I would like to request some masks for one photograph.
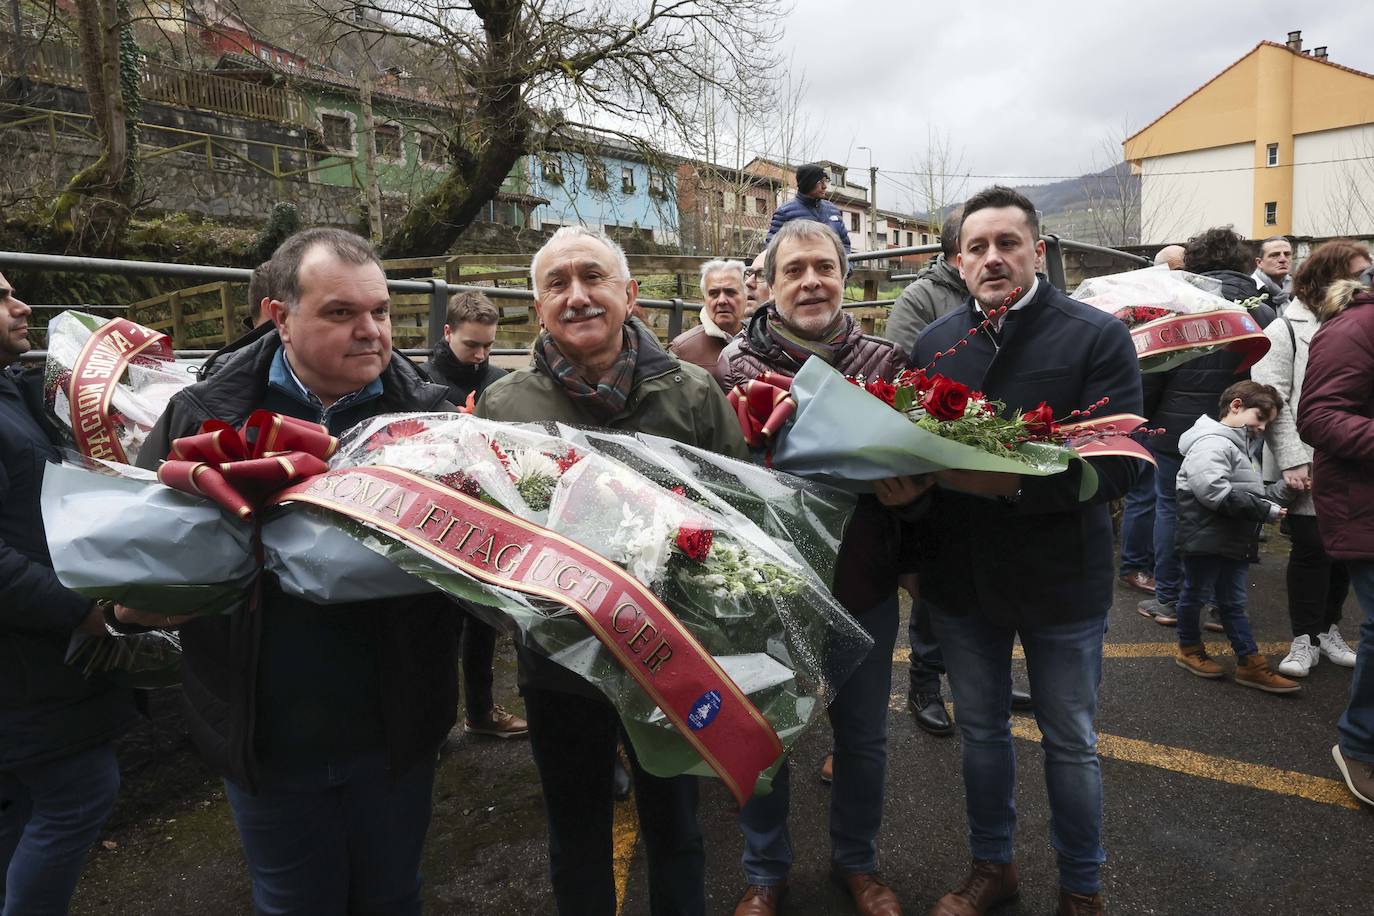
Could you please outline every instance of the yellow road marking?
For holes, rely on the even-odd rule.
[[[1103,654],[1104,658],[1156,658],[1163,657],[1172,658],[1177,652],[1177,642],[1151,642],[1147,643],[1105,643]],[[1260,654],[1268,656],[1284,656],[1292,645],[1288,642],[1265,642],[1257,644]],[[1232,651],[1228,643],[1219,637],[1207,642],[1207,650],[1210,655],[1218,657],[1231,655]],[[904,663],[909,660],[910,650],[906,647],[899,647],[894,650],[893,657],[894,662]],[[1018,644],[1013,646],[1013,658],[1024,659],[1022,647]]]
[[[613,870],[618,914],[622,908],[628,884],[630,866],[634,856],[639,834],[639,825],[636,806],[633,799],[615,804],[613,828]]]
[[[1355,810],[1363,806],[1352,797],[1343,781],[1236,760],[1114,735],[1098,734],[1098,752],[1100,757],[1151,766],[1182,774],[1261,790]],[[1037,726],[1029,719],[1015,718],[1012,724],[1012,735],[1023,740],[1039,742],[1042,736]]]

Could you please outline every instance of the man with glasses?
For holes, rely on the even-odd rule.
[[[764,273],[764,263],[767,252],[760,252],[749,267],[744,270],[744,280],[746,295],[744,314],[745,319],[751,318],[755,311],[771,299],[771,287]]]
[[[508,375],[490,387],[475,407],[475,415],[506,422],[557,422],[656,435],[735,457],[748,456],[737,421],[717,383],[701,368],[668,355],[645,325],[628,317],[638,291],[622,250],[608,236],[577,225],[560,228],[532,260],[535,310],[543,330],[533,346],[533,366]],[[617,910],[613,876],[612,765],[621,728],[615,711],[597,689],[561,665],[520,648],[520,675],[532,750],[541,781],[548,825],[550,869],[557,911],[562,914],[611,914]],[[696,818],[698,785],[695,777],[658,778],[641,769],[631,750],[635,796],[647,859],[650,911],[656,914],[702,914],[705,910],[703,840]]]

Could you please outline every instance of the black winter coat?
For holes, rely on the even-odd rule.
[[[422,596],[331,606],[320,613],[369,612],[380,690],[376,701],[390,773],[401,774],[435,751],[455,721],[457,699],[456,668],[456,607],[444,596]],[[183,681],[188,729],[200,752],[217,771],[253,792],[258,783],[260,748],[258,692],[264,616],[279,612],[310,614],[318,605],[285,595],[270,574],[264,581],[262,607],[256,611],[241,609],[232,614],[193,620],[182,627]],[[197,432],[204,419],[217,418],[237,426],[268,399],[269,367],[282,342],[274,329],[233,345],[228,355],[214,360],[212,377],[175,394],[142,449],[139,464],[153,468],[168,451],[172,439]],[[449,409],[445,389],[426,382],[415,365],[396,354],[382,374],[383,395],[368,403],[368,416],[397,411],[432,411]]]
[[[19,374],[0,368],[0,750],[0,771],[39,764],[96,746],[120,734],[137,715],[133,691],[88,678],[63,662],[70,637],[92,608],[92,601],[64,587],[53,572],[39,503],[46,464],[60,457],[41,410],[41,371]]]
[[[920,533],[919,567],[921,596],[946,614],[975,613],[999,625],[1064,623],[1105,614],[1112,601],[1114,576],[1113,539],[1109,502],[1126,494],[1143,469],[1142,460],[1128,457],[1091,458],[1100,482],[1093,497],[1079,502],[1080,461],[1058,475],[1022,478],[1021,498],[1013,504],[937,488]],[[1029,410],[1046,401],[1060,417],[1109,397],[1104,414],[1140,413],[1140,375],[1134,347],[1124,324],[1111,316],[1069,298],[1040,276],[1034,299],[1023,308],[1008,312],[997,335],[980,333],[939,362],[936,371],[1004,403],[1009,410]],[[956,346],[984,317],[972,301],[934,322],[917,338],[912,364],[927,365],[936,353]]]
[[[435,346],[428,361],[421,369],[432,383],[448,387],[448,402],[460,407],[464,406],[470,394],[474,395],[474,401],[479,400],[482,394],[493,382],[507,374],[505,370],[492,365],[488,359],[477,365],[465,364],[457,360],[447,342],[440,340]]]
[[[1238,372],[1242,357],[1232,352],[1220,351],[1195,359],[1162,373],[1148,373],[1143,376],[1144,413],[1153,428],[1162,428],[1164,432],[1150,440],[1150,447],[1157,452],[1177,459],[1181,458],[1178,439],[1202,415],[1217,417],[1220,395],[1233,383],[1249,378],[1249,371]],[[1260,293],[1251,275],[1223,269],[1202,274],[1222,281],[1222,296],[1233,301],[1243,301]],[[1275,310],[1265,302],[1251,310],[1250,314],[1263,329],[1276,318]]]

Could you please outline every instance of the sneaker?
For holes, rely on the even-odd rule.
[[[1272,693],[1294,693],[1301,690],[1300,685],[1278,674],[1270,669],[1266,658],[1258,654],[1239,658],[1237,664],[1235,680],[1238,684]]]
[[[464,729],[465,733],[497,737],[505,739],[526,736],[528,732],[528,723],[496,704],[485,717],[479,720],[465,719]]]
[[[1304,634],[1294,638],[1290,651],[1278,665],[1279,672],[1290,677],[1305,677],[1318,663],[1320,659],[1320,652],[1317,644],[1312,641],[1310,637]]]
[[[1223,677],[1224,673],[1223,669],[1208,656],[1203,645],[1199,643],[1192,645],[1180,645],[1174,661],[1178,666],[1201,678],[1214,679]]]
[[[1374,806],[1374,765],[1345,756],[1338,744],[1332,747],[1332,755],[1350,791],[1363,803]]]
[[[1219,610],[1215,604],[1208,603],[1203,610],[1204,621],[1202,625],[1205,630],[1216,633],[1224,633],[1224,627],[1221,621]]]
[[[1139,603],[1137,607],[1138,614],[1152,620],[1163,626],[1175,626],[1177,622],[1175,601],[1163,602],[1156,599],[1149,599]]]
[[[1320,654],[1325,656],[1334,664],[1341,667],[1354,668],[1356,661],[1356,654],[1345,641],[1339,632],[1337,627],[1334,623],[1327,632],[1319,635],[1318,642]]]

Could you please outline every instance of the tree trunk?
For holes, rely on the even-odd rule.
[[[54,230],[70,250],[106,255],[118,253],[139,187],[132,157],[136,149],[136,126],[139,99],[137,49],[133,39],[127,0],[75,0],[82,69],[93,122],[101,142],[101,154],[96,162],[76,174],[54,200],[51,213]]]

